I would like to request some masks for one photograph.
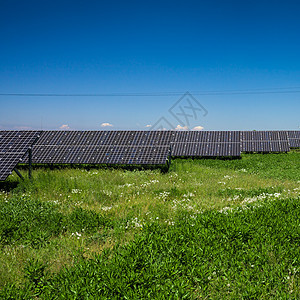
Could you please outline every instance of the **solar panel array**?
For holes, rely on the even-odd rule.
[[[172,156],[209,157],[238,157],[241,155],[240,142],[240,136],[239,131],[180,131],[178,132],[174,132],[172,140],[171,145]]]
[[[241,152],[263,152],[267,153],[276,152],[286,152],[290,151],[290,149],[287,132],[285,131],[240,131],[241,143]]]
[[[178,132],[173,132],[173,136],[171,144],[172,150],[172,156],[188,156],[195,157],[199,156],[206,157],[237,157],[241,155],[241,152],[260,152],[264,153],[281,152],[286,152],[290,151],[290,147],[300,147],[300,131],[198,131],[182,131]]]
[[[27,162],[29,158],[25,155],[31,145],[40,137],[33,147],[32,158],[32,163],[71,164],[77,163],[92,164],[154,164],[164,165],[168,160],[170,149],[173,157],[187,156],[194,157],[239,157],[242,152],[288,152],[291,147],[300,147],[300,131],[0,131],[0,180],[5,180],[20,161]]]
[[[28,150],[36,140],[39,135],[39,131],[0,131],[0,181],[5,180],[12,172],[19,162],[21,162],[23,157]]]
[[[289,142],[291,148],[300,148],[300,132],[299,130],[297,131],[287,131],[288,138]]]
[[[33,163],[49,163],[58,164],[62,163],[69,164],[79,163],[96,164],[166,164],[169,156],[170,148],[171,132],[167,131],[46,131],[41,134],[41,138],[33,148],[33,152],[32,159]]]

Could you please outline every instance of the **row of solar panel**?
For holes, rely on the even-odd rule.
[[[107,157],[97,155],[96,158],[91,153],[96,153],[96,151],[105,152],[108,148],[90,148],[87,155],[84,150],[87,146],[91,147],[113,145],[120,146],[136,146],[171,145],[171,156],[211,156],[218,157],[222,156],[239,157],[242,152],[289,152],[288,135],[287,131],[255,131],[251,132],[243,131],[181,131],[177,132],[173,131],[44,131],[33,150],[33,163],[61,163],[62,161],[66,163],[77,163],[81,161],[84,163],[106,163],[109,157],[113,157],[110,153],[106,153]],[[120,161],[128,161],[126,153],[135,150],[132,148],[119,157]],[[78,148],[68,148],[69,153],[63,148],[57,148],[57,146],[68,146],[70,144]],[[154,156],[151,163],[161,164],[161,160]],[[119,163],[116,159],[114,163]],[[93,158],[89,157],[91,154]]]
[[[240,138],[242,141],[242,146],[241,151],[250,152],[272,152],[289,151],[287,143],[289,139],[290,147],[298,147],[300,142],[298,131],[240,131],[208,132],[203,131],[199,132],[191,132],[187,131],[181,132],[159,131],[66,131],[45,131],[40,133],[42,135],[36,145],[50,145],[54,146],[63,145],[143,145],[147,146],[158,145],[166,145],[170,144],[170,138],[172,145],[180,143],[198,143],[209,142],[224,143],[237,142]],[[5,142],[0,143],[0,153],[9,152],[13,144],[19,147],[17,143],[26,143],[26,135],[33,133],[31,132],[22,132],[23,139],[19,141],[15,139],[21,134],[16,131],[3,131],[0,136],[1,140],[9,138],[9,142]],[[224,155],[231,156],[232,152],[222,152]],[[179,151],[171,153],[175,156],[179,155]],[[183,149],[181,146],[173,149]],[[212,152],[219,156],[219,152]],[[291,135],[291,139],[287,138]],[[254,142],[261,141],[262,143]]]
[[[300,139],[299,131],[43,131],[37,145],[168,145],[170,141],[175,143],[178,142],[228,142],[251,141],[257,140],[262,141],[273,141],[293,139]]]
[[[37,143],[33,148],[33,155],[32,159],[33,163],[70,163],[121,164],[166,164],[170,151],[170,145],[172,132],[168,131],[66,131],[62,132],[52,131],[47,131],[42,133],[41,137]]]
[[[175,142],[222,142],[255,141],[286,141],[290,139],[300,139],[300,131],[183,131],[179,132],[174,132],[172,141]]]
[[[18,163],[36,140],[40,136],[33,148],[33,163],[74,163],[139,164],[166,164],[170,151],[170,144],[172,150],[171,155],[176,156],[212,156],[216,157],[225,156],[238,157],[243,152],[287,152],[292,147],[300,147],[300,131],[185,131],[181,132],[167,131],[0,131],[0,180],[4,180]],[[25,158],[24,162],[29,161]]]
[[[270,151],[286,151],[287,149],[285,142],[290,142],[290,147],[298,147],[300,140],[300,136],[299,131],[254,131],[252,132],[240,131],[198,132],[192,132],[186,131],[182,132],[160,131],[69,131],[65,132],[61,131],[45,131],[41,132],[25,131],[20,132],[16,131],[0,131],[0,153],[11,152],[12,147],[18,149],[23,145],[31,144],[31,135],[35,138],[38,133],[41,136],[35,146],[43,146],[50,145],[54,146],[65,145],[118,145],[129,146],[138,145],[142,146],[165,145],[181,143],[201,143],[210,142],[223,143],[238,142],[240,139],[242,143],[242,151],[252,151],[250,146],[252,142],[259,141],[264,142],[264,144],[257,143],[254,151],[264,151],[264,148],[259,150],[259,145],[265,145],[265,143],[279,141],[283,143],[283,147],[274,147],[270,144]],[[22,136],[22,140],[18,138]]]
[[[28,162],[28,157],[26,153],[39,135],[41,137],[32,149],[32,163],[67,163],[71,164],[75,163],[120,164],[166,164],[170,153],[170,148],[171,132],[131,131],[114,131],[86,132],[77,131],[73,132],[51,131],[0,131],[0,180],[5,180],[20,161],[24,162]]]
[[[32,158],[33,163],[47,163],[68,164],[72,163],[93,164],[165,164],[168,158],[170,151],[170,146],[92,146],[72,145],[70,146],[34,146]]]
[[[172,132],[168,131],[44,131],[36,145],[104,145],[163,145],[169,145],[172,134]]]
[[[286,152],[290,151],[290,147],[300,147],[300,136],[299,131],[221,131],[211,132],[207,131],[193,132],[184,131],[174,133],[171,144],[175,146],[172,147],[172,156],[231,156],[233,157],[241,155],[241,152],[262,152],[266,153],[277,152]],[[204,142],[211,142],[211,144],[207,144]],[[206,145],[209,145],[210,150]],[[220,146],[224,143],[223,147]],[[237,142],[240,145],[236,145]]]

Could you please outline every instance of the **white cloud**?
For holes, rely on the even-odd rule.
[[[14,126],[14,129],[17,130],[32,130],[32,127],[26,126]]]
[[[70,130],[70,129],[69,125],[65,124],[64,124],[60,126],[59,129],[64,130]]]
[[[113,125],[107,122],[103,123],[102,122],[101,127],[113,127]]]
[[[174,129],[177,130],[188,130],[188,127],[186,126],[176,125],[178,126]]]
[[[204,127],[200,126],[196,126],[192,129],[196,131],[200,131],[204,129]]]
[[[153,125],[147,125],[144,127],[149,128]]]

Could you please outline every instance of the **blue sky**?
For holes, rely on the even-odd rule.
[[[145,125],[153,125],[163,116],[175,129],[188,126],[180,122],[168,111],[186,91],[190,92],[201,106],[208,112],[205,116],[201,113],[195,118],[190,117],[189,128],[200,126],[207,130],[299,129],[300,123],[300,1],[175,1],[88,1],[0,1],[0,118],[0,129],[51,129],[68,128],[77,130],[126,129],[146,129]],[[59,94],[59,97],[15,96],[2,94]],[[103,122],[114,125],[102,127]],[[87,94],[99,95],[90,98]]]

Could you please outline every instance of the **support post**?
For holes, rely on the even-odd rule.
[[[19,177],[23,180],[24,180],[24,178],[21,174],[17,169],[15,166],[14,170]]]
[[[28,150],[29,160],[29,179],[33,178],[32,177],[32,149],[31,146]]]
[[[168,158],[168,169],[170,167],[171,161],[172,151],[172,147],[170,143],[169,153]]]

